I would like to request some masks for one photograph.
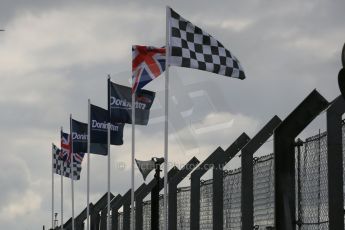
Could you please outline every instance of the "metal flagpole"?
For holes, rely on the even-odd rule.
[[[110,227],[110,163],[111,161],[110,156],[110,126],[111,124],[109,120],[107,130],[107,136],[108,154],[108,186],[107,203],[107,230],[111,230]]]
[[[88,99],[88,131],[87,148],[87,184],[87,220],[87,230],[90,230],[89,215],[90,211],[89,202],[90,204],[89,199],[90,181],[90,133],[91,129],[90,114],[90,99]]]
[[[60,171],[61,175],[60,174],[61,184],[61,218],[60,216],[61,220],[61,230],[63,230],[63,223],[64,225],[63,218],[63,182],[64,166],[63,168],[64,164],[64,161],[61,159]],[[62,152],[61,139],[61,134],[60,135],[60,148]],[[61,133],[63,132],[63,127],[61,127]]]
[[[135,155],[135,112],[135,101],[136,91],[132,91],[132,117],[131,121],[132,125],[132,147],[131,166],[131,230],[134,230],[135,226],[134,225],[134,184],[135,183],[134,178],[134,173]],[[132,79],[132,89],[133,89],[135,82],[133,78]]]
[[[51,203],[52,207],[52,229],[54,229],[54,154],[55,154],[53,150],[53,145],[55,144],[52,144],[52,205]]]
[[[170,36],[170,9],[167,5],[166,10],[166,58],[165,79],[165,112],[164,145],[164,230],[168,230],[167,202],[168,180],[167,176],[168,168],[168,131],[169,99],[169,68]]]
[[[111,120],[111,116],[110,99],[110,86],[111,78],[109,73],[108,78],[108,86],[107,84],[108,90],[108,111],[109,115],[108,124],[107,136],[108,152],[108,195],[107,200],[108,198],[107,205],[107,230],[111,230],[111,226],[110,211],[110,161],[111,163],[110,154],[110,150],[111,134],[110,130]],[[114,216],[111,218],[115,218]]]
[[[107,230],[110,230],[111,228],[110,215],[110,136],[111,138],[110,129],[111,120],[110,122],[111,116],[111,111],[109,101],[110,103],[110,87],[109,85],[111,80],[110,75],[109,73],[108,76],[108,85],[107,83],[108,91],[108,111],[109,115],[108,122],[108,128],[107,132],[108,132],[107,136],[108,152],[108,196],[107,220]]]
[[[74,155],[73,150],[73,146],[72,129],[72,113],[70,116],[70,141],[71,147],[70,145],[71,157],[71,179],[72,197],[72,230],[76,229],[75,228],[74,219],[74,164],[73,166],[74,162],[73,155]]]

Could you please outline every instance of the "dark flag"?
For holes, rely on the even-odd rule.
[[[131,114],[132,98],[131,89],[132,88],[116,84],[108,80],[108,90],[109,94],[108,101],[108,107],[110,111],[111,121],[113,122],[126,123],[131,124],[132,122]],[[155,93],[147,90],[139,90],[136,92],[135,107],[135,124],[140,125],[147,125],[149,119],[150,109],[153,103],[155,97]]]
[[[86,153],[87,151],[87,145],[88,125],[85,123],[80,122],[73,119],[72,120],[71,125],[72,125],[71,129],[72,131],[73,147],[73,151],[77,153]]]
[[[88,130],[88,124],[77,121],[73,119],[72,120],[72,130],[73,146],[73,150],[74,152],[78,152],[87,153]],[[92,143],[91,141],[90,146],[90,153],[105,155],[107,154],[107,144],[99,143]]]
[[[152,160],[146,161],[142,161],[135,159],[137,165],[139,170],[140,171],[142,175],[144,180],[146,180],[146,178],[151,171],[155,169],[156,165],[155,167],[155,162]]]
[[[90,142],[96,149],[92,152],[103,155],[107,155],[107,131],[109,119],[109,112],[103,108],[90,104],[90,110],[91,108],[90,115],[91,133]],[[111,123],[110,127],[111,135],[111,145],[123,145],[123,134],[124,124],[118,123]],[[101,144],[99,146],[93,144]]]
[[[344,44],[342,52],[342,57],[341,57],[343,68],[339,71],[338,78],[338,82],[341,93],[344,99],[345,99],[345,44]]]
[[[344,99],[345,99],[345,68],[344,68],[340,70],[338,76],[338,82],[341,93]]]

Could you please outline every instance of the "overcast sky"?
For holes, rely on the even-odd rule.
[[[227,148],[236,137],[245,132],[252,137],[269,120],[276,114],[283,120],[315,87],[329,102],[339,95],[337,77],[340,67],[340,53],[345,40],[344,13],[345,2],[341,0],[314,0],[272,1],[268,0],[236,1],[225,0],[211,1],[204,0],[170,1],[147,0],[143,1],[110,1],[74,0],[48,1],[2,0],[0,6],[0,27],[7,30],[0,33],[0,138],[2,142],[0,168],[2,172],[0,178],[0,229],[24,230],[41,229],[43,224],[50,227],[51,199],[51,142],[59,143],[59,130],[62,125],[69,132],[69,113],[76,119],[87,122],[87,98],[91,99],[92,103],[106,107],[106,76],[110,73],[114,82],[129,85],[131,65],[131,44],[162,46],[165,42],[165,7],[167,3],[183,16],[210,33],[234,53],[241,62],[247,76],[243,81],[195,70],[172,67],[170,75],[171,87],[169,152],[170,161],[177,164],[186,163],[193,155],[202,160],[219,146]],[[137,158],[143,160],[163,155],[163,139],[164,77],[162,76],[146,88],[158,92],[154,104],[151,120],[148,127],[137,127]],[[112,193],[125,193],[130,185],[130,163],[131,127],[126,125],[123,146],[112,147]],[[106,191],[106,158],[92,155],[91,160],[91,201],[96,202]],[[81,180],[76,182],[75,197],[75,213],[79,214],[86,204],[86,161],[84,160]],[[71,216],[70,182],[65,178],[65,221]],[[60,210],[59,179],[56,175],[56,212]],[[323,125],[324,120],[306,134],[310,135]],[[136,172],[136,185],[143,183],[140,174]],[[263,147],[263,152],[267,154],[272,151],[272,146]],[[120,164],[126,168],[115,167]]]

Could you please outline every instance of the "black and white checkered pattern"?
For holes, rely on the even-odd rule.
[[[52,148],[53,160],[53,172],[59,175],[64,174],[62,175],[68,178],[71,178],[72,176],[71,170],[71,166],[70,162],[66,162],[62,160],[61,159],[59,155],[61,150],[58,148],[53,144]],[[74,161],[73,163],[74,169],[74,173],[73,180],[78,180],[80,179],[81,169],[81,163]],[[63,170],[61,173],[61,164],[63,166]]]
[[[171,46],[169,64],[175,66],[191,68],[207,71],[226,76],[244,79],[245,75],[242,67],[236,57],[231,54],[229,50],[224,47],[220,42],[204,31],[179,15],[174,10],[170,9],[170,48]]]

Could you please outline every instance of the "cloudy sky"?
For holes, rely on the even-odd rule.
[[[231,79],[205,72],[171,67],[170,130],[169,142],[170,161],[177,164],[184,164],[195,154],[201,161],[218,146],[225,148],[244,131],[252,137],[275,113],[283,119],[315,88],[330,102],[339,94],[337,75],[340,68],[340,53],[345,40],[344,22],[345,18],[344,12],[345,2],[341,0],[306,0],[278,1],[264,0],[242,1],[208,0],[170,1],[148,0],[144,1],[76,0],[44,1],[2,0],[0,8],[0,27],[7,30],[0,33],[0,136],[2,145],[0,167],[2,171],[0,178],[0,229],[24,230],[41,229],[43,225],[50,226],[51,200],[51,142],[59,143],[59,130],[62,125],[69,132],[69,113],[76,119],[85,122],[87,118],[87,98],[91,99],[92,103],[106,107],[106,76],[110,73],[114,82],[129,85],[131,65],[131,44],[162,46],[165,41],[165,5],[168,4],[183,16],[213,35],[235,54],[241,62],[247,75],[247,80]],[[137,128],[137,158],[144,160],[163,155],[163,140],[164,76],[146,87],[157,92],[150,125]],[[124,193],[130,187],[130,125],[125,128],[125,145],[112,148],[112,193]],[[91,160],[91,201],[96,201],[106,190],[106,158],[92,155]],[[84,166],[81,180],[75,184],[75,214],[79,213],[86,204],[86,171]],[[64,182],[65,194],[65,220],[71,216],[70,183],[66,178]],[[56,211],[60,210],[60,178],[56,176]],[[323,120],[305,134],[310,135],[323,125]],[[136,172],[136,185],[143,183],[140,175]],[[263,153],[271,153],[272,146],[263,147]]]

